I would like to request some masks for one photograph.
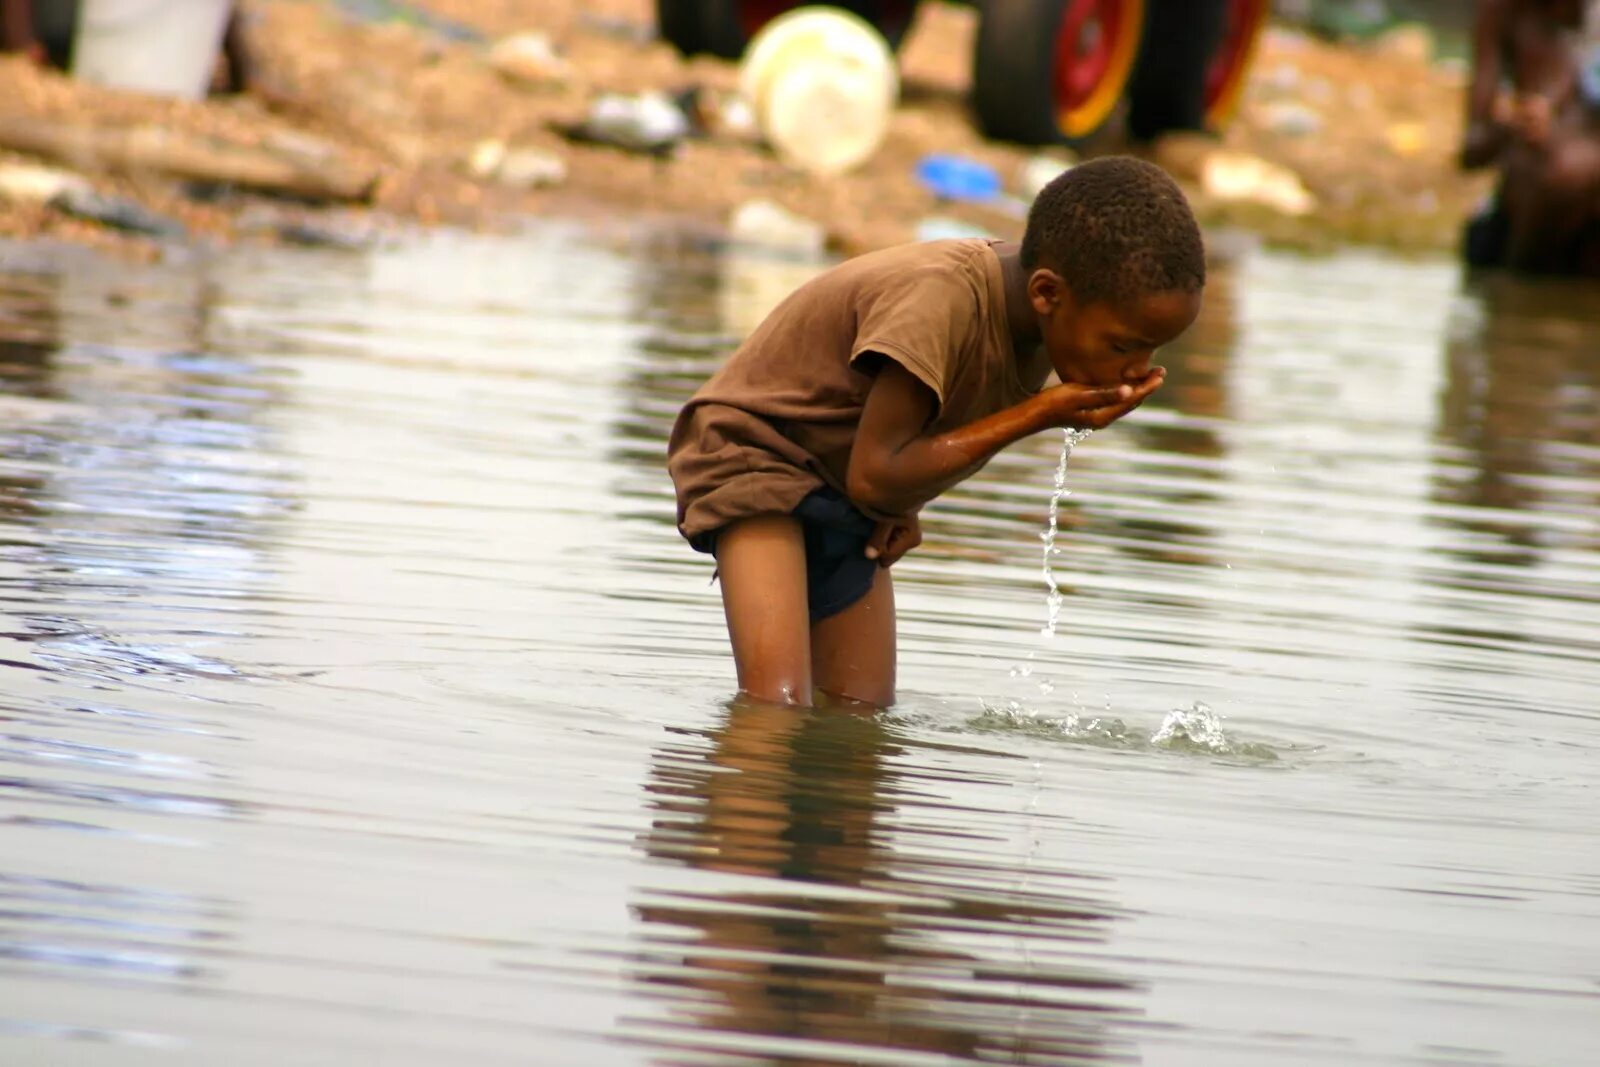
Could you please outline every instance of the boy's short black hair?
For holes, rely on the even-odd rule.
[[[1037,196],[1029,212],[1021,248],[1021,263],[1029,272],[1043,265],[1060,274],[1079,301],[1121,303],[1150,293],[1176,290],[1195,293],[1205,285],[1205,252],[1200,231],[1181,189],[1161,167],[1130,156],[1100,158],[1072,167],[1048,183]]]

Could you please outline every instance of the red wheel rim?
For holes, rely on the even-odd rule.
[[[1053,89],[1059,128],[1069,137],[1086,136],[1102,124],[1119,101],[1130,75],[1143,25],[1144,0],[1066,0],[1055,41]]]
[[[1122,13],[1118,0],[1068,0],[1058,34],[1055,65],[1057,106],[1065,111],[1078,108],[1088,101],[1109,67]]]
[[[1228,0],[1226,22],[1221,39],[1208,67],[1205,82],[1205,108],[1208,124],[1220,123],[1230,117],[1237,104],[1261,30],[1267,20],[1269,0]]]

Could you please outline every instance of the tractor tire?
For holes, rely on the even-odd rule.
[[[1128,132],[1134,140],[1149,141],[1168,132],[1215,130],[1232,117],[1258,40],[1269,13],[1271,0],[1152,0],[1150,15],[1138,65],[1128,91]]]
[[[1145,30],[1147,5],[1161,0],[993,0],[983,7],[974,48],[972,101],[980,127],[990,137],[1026,144],[1068,143],[1077,147],[1094,138],[1114,116],[1131,80]]]
[[[1208,129],[1219,129],[1235,115],[1263,31],[1269,20],[1272,8],[1272,0],[1230,0],[1221,38],[1207,67],[1205,90],[1205,119]]]
[[[686,57],[703,53],[735,61],[742,56],[750,41],[765,24],[790,10],[803,5],[804,0],[655,0],[659,35]],[[918,0],[843,0],[830,6],[839,7],[858,15],[876,28],[894,52],[899,49],[912,23]]]
[[[703,37],[701,30],[701,0],[656,0],[657,31],[660,38],[675,48],[682,56],[689,57],[704,52]]]

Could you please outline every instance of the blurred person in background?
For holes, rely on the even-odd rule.
[[[72,0],[0,0],[0,53],[24,53],[36,62],[65,67],[69,59],[75,4]],[[52,20],[65,15],[64,26]]]
[[[1479,0],[1473,36],[1473,62],[1461,163],[1466,169],[1498,165],[1502,178],[1492,202],[1467,225],[1464,253],[1471,266],[1502,266],[1525,272],[1572,274],[1600,277],[1600,0]]]

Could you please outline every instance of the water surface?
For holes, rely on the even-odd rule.
[[[545,225],[514,237],[426,235],[368,254],[248,251],[144,267],[11,247],[0,272],[0,1062],[22,1064],[1216,1064],[1592,1064],[1600,1060],[1600,311],[1593,290],[1464,280],[1450,263],[1252,253],[1216,272],[1202,322],[1164,357],[1170,385],[1132,419],[1077,446],[1068,471],[1054,572],[1065,599],[1050,639],[1040,555],[1060,437],[1041,434],[929,509],[926,545],[899,565],[902,703],[888,714],[783,713],[731,703],[732,672],[710,567],[677,540],[661,454],[672,413],[768,306],[816,267],[720,253],[689,236]]]

